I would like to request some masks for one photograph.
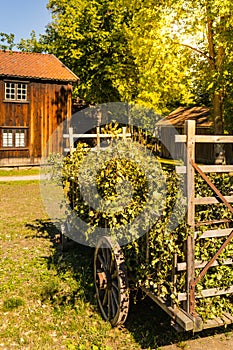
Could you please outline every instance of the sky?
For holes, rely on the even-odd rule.
[[[51,21],[51,17],[50,12],[45,8],[49,0],[0,0],[0,32],[6,33],[8,34],[13,33],[15,36],[15,43],[19,42],[21,38],[25,39],[30,38],[30,34],[32,30],[35,30],[37,37],[41,34],[44,33],[46,25]]]

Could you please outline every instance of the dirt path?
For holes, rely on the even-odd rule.
[[[230,333],[222,334],[218,334],[204,338],[199,338],[194,340],[182,341],[176,345],[170,345],[161,347],[161,350],[214,350],[233,350],[233,336],[232,332]]]
[[[17,181],[34,180],[38,180],[40,179],[40,175],[26,175],[24,176],[2,176],[0,177],[0,181],[6,182],[11,181]]]

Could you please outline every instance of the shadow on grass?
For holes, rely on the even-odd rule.
[[[188,332],[178,333],[172,328],[169,316],[149,298],[145,297],[138,290],[136,296],[134,291],[131,296],[129,315],[124,326],[132,335],[137,343],[144,349],[155,349],[159,347],[171,344],[177,344],[182,348],[181,344],[189,340],[204,337],[212,336],[217,333],[222,334],[233,330],[233,325],[226,328],[222,327],[207,330],[197,333]],[[52,243],[54,248],[54,254],[47,258],[48,268],[55,268],[58,274],[63,274],[68,270],[72,269],[74,278],[79,282],[79,290],[75,291],[73,295],[69,295],[68,301],[71,306],[75,305],[76,291],[81,298],[85,302],[89,302],[98,311],[96,303],[93,276],[93,263],[94,249],[71,241],[69,242],[67,251],[63,251],[58,238],[59,234],[57,227],[50,221],[37,220],[32,224],[26,226],[35,232],[34,237],[49,239]],[[67,304],[66,296],[63,295],[60,301],[62,306],[62,303]],[[55,289],[51,288],[51,293],[57,291]]]
[[[85,302],[87,301],[94,305],[95,303],[94,291],[93,276],[93,259],[94,249],[86,246],[79,245],[78,243],[71,241],[68,244],[66,251],[63,251],[59,238],[60,234],[56,225],[50,221],[37,220],[32,224],[25,225],[36,233],[30,236],[30,238],[34,237],[48,239],[52,242],[54,250],[52,255],[46,257],[48,269],[56,269],[58,275],[64,275],[68,270],[72,272],[74,279],[78,281],[79,287],[77,291],[79,297],[81,296]],[[69,295],[69,303],[71,306],[75,304],[75,294],[72,296]],[[61,306],[68,303],[64,295],[63,298],[59,301]]]

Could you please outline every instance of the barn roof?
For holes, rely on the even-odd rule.
[[[0,50],[0,76],[9,77],[25,78],[30,79],[30,78],[73,82],[77,81],[78,77],[69,69],[58,59],[54,55],[50,54],[34,53],[28,52],[6,51]]]
[[[162,119],[155,125],[160,126],[167,126],[172,125],[176,127],[183,127],[186,120],[195,120],[196,122],[197,127],[211,127],[213,123],[210,119],[210,112],[209,108],[202,106],[198,106],[200,107],[180,107],[178,108]]]

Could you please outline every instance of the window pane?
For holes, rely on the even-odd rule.
[[[18,84],[17,89],[17,99],[20,100],[26,100],[27,98],[27,85],[25,84]]]
[[[24,131],[20,130],[18,131],[16,131],[15,136],[15,147],[25,147],[25,135]]]
[[[14,100],[16,96],[15,95],[15,83],[5,83],[5,99],[9,99],[12,100],[10,99]]]
[[[13,145],[13,134],[12,130],[4,130],[3,133],[3,137],[2,146],[5,147],[12,147]]]

